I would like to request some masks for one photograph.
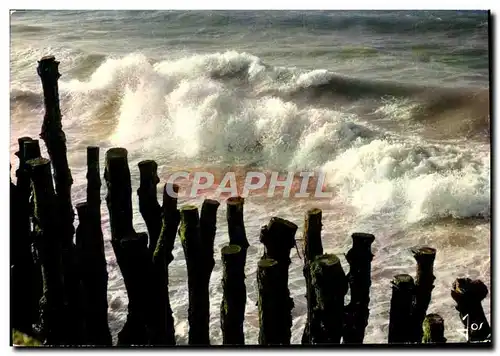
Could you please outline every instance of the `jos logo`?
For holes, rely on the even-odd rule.
[[[469,329],[472,331],[477,331],[482,329],[484,323],[479,323],[481,324],[475,323],[470,323],[469,319],[469,315],[467,313],[462,319],[462,320],[467,322],[467,328],[463,329],[459,329],[455,330],[461,335],[464,336],[466,341],[469,342],[470,338],[469,337]],[[486,337],[486,341],[489,341],[490,336],[489,335],[487,339]]]

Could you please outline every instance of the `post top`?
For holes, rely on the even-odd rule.
[[[276,260],[268,258],[261,258],[258,263],[258,267],[265,268],[274,266],[278,264],[278,263]]]
[[[138,166],[140,170],[148,167],[157,167],[157,163],[153,160],[149,159],[147,160],[143,160],[138,163]]]
[[[313,262],[329,266],[332,266],[340,263],[340,259],[334,254],[325,254],[317,256],[316,256]]]
[[[312,208],[308,210],[307,213],[308,216],[315,215],[317,215],[322,214],[322,210],[318,208]]]
[[[237,254],[241,251],[241,247],[238,245],[234,245],[227,245],[221,248],[221,254],[225,255],[232,254]]]
[[[407,274],[399,274],[395,276],[391,282],[394,288],[408,290],[410,290],[414,288],[415,284],[412,276]]]
[[[50,62],[55,61],[55,56],[53,55],[46,55],[41,58],[39,62]]]
[[[128,153],[127,149],[119,147],[114,147],[116,148],[111,148],[106,151],[106,160],[109,160],[115,158],[127,158]]]
[[[38,158],[32,159],[27,161],[26,163],[34,168],[40,166],[48,165],[50,164],[50,160],[45,158],[39,157]]]
[[[433,248],[428,246],[419,246],[411,248],[411,252],[414,254],[423,255],[435,255],[436,253],[436,249]]]
[[[226,204],[229,205],[243,205],[244,203],[244,198],[240,196],[235,196],[237,197],[230,197],[226,200]]]
[[[375,236],[372,234],[368,233],[364,233],[356,232],[357,233],[353,233],[352,236],[353,241],[365,242],[369,244],[373,243],[375,239]]]

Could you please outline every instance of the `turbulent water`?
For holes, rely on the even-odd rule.
[[[61,63],[60,98],[73,178],[73,201],[84,201],[86,185],[85,146],[100,145],[102,154],[109,147],[120,146],[128,148],[134,189],[138,188],[138,161],[155,158],[163,184],[169,171],[206,168],[215,171],[240,170],[325,171],[328,189],[335,193],[332,199],[287,199],[250,196],[245,203],[245,224],[250,243],[246,270],[248,295],[245,323],[246,343],[257,343],[258,327],[256,277],[256,263],[264,248],[259,242],[259,228],[275,215],[292,220],[302,229],[304,212],[311,207],[320,207],[324,213],[323,239],[325,251],[339,254],[346,271],[348,266],[343,256],[350,246],[350,232],[361,231],[375,234],[369,323],[364,342],[383,343],[387,340],[391,277],[402,272],[414,275],[415,263],[408,248],[425,244],[437,248],[435,289],[429,311],[444,316],[448,341],[462,341],[460,320],[448,291],[456,277],[481,278],[490,288],[490,150],[488,16],[486,12],[429,11],[366,12],[354,11],[204,12],[182,11],[16,11],[11,16],[11,155],[14,164],[18,137],[39,135],[43,113],[41,86],[36,71],[37,59],[52,53]],[[104,203],[102,209],[109,277],[109,321],[115,338],[126,318],[127,294],[110,245],[109,217]],[[179,344],[187,343],[187,285],[184,255],[177,239],[170,271],[170,293]],[[222,293],[219,249],[228,242],[224,203],[219,210],[215,245],[216,263],[210,284],[211,306],[211,343],[220,344],[219,306]],[[292,342],[299,344],[305,321],[306,307],[302,260],[293,250],[289,286],[294,300]],[[137,231],[146,231],[134,195],[134,223]],[[489,296],[483,303],[488,319],[491,312]],[[201,204],[203,198],[179,200]]]

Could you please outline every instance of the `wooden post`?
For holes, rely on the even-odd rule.
[[[444,320],[440,315],[436,314],[430,314],[425,317],[423,324],[423,334],[422,343],[445,343],[446,339],[444,336]]]
[[[106,200],[110,218],[112,241],[118,241],[124,238],[135,234],[132,223],[132,208],[131,193],[132,193],[130,172],[128,164],[128,151],[124,148],[111,148],[106,153],[106,164],[104,174],[107,186],[107,191]],[[115,250],[115,253],[119,259],[119,251]]]
[[[287,285],[283,285],[284,280],[280,275],[280,271],[278,267],[278,261],[262,257],[258,263],[258,269],[257,276],[259,295],[258,303],[259,315],[259,345],[272,345],[289,344],[290,337],[285,329],[284,331],[279,319],[283,316],[283,297],[287,298],[287,295],[283,296],[284,289],[287,289]]]
[[[186,260],[188,275],[189,305],[188,313],[189,331],[189,345],[209,345],[210,343],[206,312],[206,301],[201,300],[207,296],[201,291],[205,286],[201,284],[205,279],[205,271],[203,271],[203,265],[205,253],[201,251],[200,221],[197,207],[190,205],[180,208],[181,224],[180,222],[179,234]]]
[[[227,214],[228,230],[230,245],[237,245],[241,247],[242,252],[244,256],[244,260],[246,261],[246,255],[249,244],[247,239],[246,234],[244,223],[244,217],[243,213],[244,207],[244,198],[240,197],[231,197],[226,200],[227,208]]]
[[[96,234],[96,226],[93,226],[91,209],[87,202],[76,204],[76,208],[79,220],[79,224],[76,230],[76,241],[78,254],[78,258],[80,266],[79,270],[83,288],[83,309],[87,333],[85,343],[89,345],[108,346],[112,345],[112,340],[109,328],[107,314],[108,310],[107,293],[107,286],[108,278],[102,235]],[[101,231],[100,226],[97,230]]]
[[[277,264],[275,268],[271,268],[271,270],[276,270],[277,276],[274,276],[274,272],[270,272],[270,277],[276,284],[273,297],[279,303],[275,306],[276,310],[273,313],[277,318],[273,327],[276,338],[267,339],[266,343],[290,345],[292,320],[291,311],[294,305],[293,300],[290,296],[288,285],[288,269],[291,262],[290,257],[290,251],[295,245],[295,234],[298,227],[293,223],[287,220],[276,217],[272,217],[268,225],[261,228],[260,241],[264,244],[265,248],[263,259],[270,259],[276,261]],[[267,267],[263,267],[265,272]],[[267,293],[264,289],[262,293]],[[261,273],[266,274],[270,271]],[[263,265],[267,265],[265,261]]]
[[[58,80],[61,76],[58,70],[59,62],[56,61],[54,56],[44,56],[38,63],[37,72],[41,79],[43,89],[45,109],[45,115],[40,136],[45,142],[54,170],[55,189],[59,205],[60,234],[62,238],[63,248],[72,244],[74,232],[73,222],[74,220],[74,213],[71,201],[71,186],[73,181],[69,167],[67,157],[66,136],[62,129],[61,115],[59,102],[58,85]]]
[[[180,214],[177,208],[177,195],[179,188],[175,183],[168,188],[169,183],[164,186],[163,196],[162,219],[162,228],[153,257],[153,266],[154,276],[156,283],[159,287],[157,304],[158,308],[157,312],[158,316],[155,332],[155,337],[158,341],[158,344],[169,345],[175,345],[175,332],[171,306],[170,306],[168,286],[168,265],[172,262],[174,258],[172,254],[175,238],[180,220]],[[169,190],[175,193],[175,197],[168,194]]]
[[[139,199],[139,209],[147,227],[150,241],[149,242],[149,249],[152,257],[154,253],[161,229],[162,225],[161,214],[161,208],[158,202],[156,187],[160,180],[157,174],[157,163],[151,160],[140,161],[138,165],[140,172],[140,186],[137,191]]]
[[[147,276],[143,274],[149,259],[147,251],[148,236],[143,234],[137,234],[132,225],[131,178],[128,163],[128,151],[123,148],[111,148],[106,153],[104,177],[107,185],[107,191],[106,200],[110,218],[112,244],[124,281],[129,299],[127,320],[118,337],[118,345],[144,345],[149,343],[149,337],[147,325],[147,308],[149,304],[146,297],[148,293],[146,280]]]
[[[59,223],[56,210],[55,194],[51,175],[50,160],[42,158],[38,158],[27,162],[31,169],[30,175],[33,186],[35,207],[34,214],[35,223],[34,240],[37,257],[40,261],[43,279],[43,295],[40,301],[40,324],[41,334],[44,339],[44,343],[48,345],[64,345],[70,343],[71,338],[70,334],[74,331],[70,323],[66,323],[71,319],[64,307],[65,300],[64,298],[61,243],[57,238],[59,231]]]
[[[223,276],[222,280],[223,296],[220,309],[221,317],[221,328],[223,336],[223,345],[244,345],[244,335],[243,328],[246,299],[246,292],[244,268],[245,262],[245,255],[240,245],[229,245],[223,247],[221,251],[223,266]]]
[[[84,306],[87,330],[87,342],[92,345],[111,345],[112,341],[107,318],[108,305],[107,298],[107,289],[108,279],[107,266],[104,249],[104,240],[101,226],[100,197],[100,189],[101,185],[99,161],[99,147],[89,146],[87,150],[87,202],[76,205],[80,223],[76,235],[80,264],[80,273],[86,302]],[[83,232],[79,238],[78,230],[81,225]]]
[[[10,227],[11,273],[11,299],[13,308],[16,312],[12,319],[12,327],[31,335],[33,334],[32,325],[38,321],[39,307],[39,302],[42,295],[42,279],[40,267],[35,265],[32,253],[32,238],[30,216],[32,212],[30,201],[31,190],[30,171],[27,161],[40,157],[40,149],[37,140],[33,140],[29,137],[22,137],[18,139],[19,149],[16,153],[19,159],[19,167],[16,172],[17,180],[17,186],[10,181]]]
[[[322,221],[322,210],[314,208],[307,211],[305,219],[303,236],[304,242],[303,249],[304,263],[303,272],[306,283],[307,319],[302,338],[302,344],[311,344],[311,337],[318,339],[319,336],[313,337],[310,333],[311,328],[315,330],[320,330],[320,325],[311,326],[311,322],[320,322],[320,319],[312,321],[312,313],[316,306],[316,297],[314,294],[315,290],[311,288],[310,268],[310,264],[315,258],[315,257],[323,254],[323,250],[321,238]]]
[[[151,286],[150,281],[151,261],[148,246],[148,237],[147,233],[142,232],[127,236],[119,241],[120,245],[121,257],[124,268],[121,272],[123,273],[129,299],[127,320],[123,328],[118,335],[118,345],[149,345],[153,344],[151,327],[157,312],[152,306],[150,302],[150,295],[154,290]]]
[[[359,344],[363,343],[365,330],[368,323],[371,279],[371,262],[373,258],[371,251],[371,245],[375,239],[374,235],[363,233],[354,233],[352,236],[353,243],[351,248],[346,255],[350,268],[349,272],[347,276],[349,283],[351,300],[345,309],[345,318],[343,339],[343,343],[352,343]]]
[[[429,247],[422,247],[418,248],[414,248],[411,250],[417,263],[416,283],[416,302],[412,320],[414,321],[415,334],[412,342],[422,342],[422,324],[426,316],[431,297],[432,291],[434,287],[433,283],[435,279],[433,272],[433,267],[436,254],[436,249]]]
[[[75,247],[73,241],[75,231],[74,224],[74,212],[71,197],[71,188],[73,181],[67,158],[66,136],[62,128],[62,119],[60,109],[58,87],[58,80],[61,76],[58,70],[59,63],[55,60],[54,56],[44,56],[38,63],[37,72],[41,79],[44,97],[45,114],[40,136],[44,141],[53,167],[59,226],[57,237],[61,239],[65,294],[68,298],[67,309],[74,319],[74,330],[80,327],[80,332],[74,332],[75,338],[74,343],[79,345],[78,335],[83,334],[83,321],[80,316],[81,305],[80,296],[80,283],[76,272],[77,268],[76,264]]]
[[[392,283],[392,294],[390,312],[388,343],[408,343],[413,341],[413,325],[411,321],[415,300],[415,286],[413,278],[409,275],[405,274],[401,274],[395,276],[391,283]]]
[[[310,273],[311,287],[314,291],[314,295],[316,299],[315,306],[311,316],[312,319],[310,332],[312,344],[340,344],[342,334],[344,310],[344,298],[348,289],[347,279],[337,256],[330,254],[325,254],[316,257],[310,264]]]
[[[452,285],[451,295],[457,304],[456,308],[459,312],[462,322],[466,329],[468,337],[468,342],[491,341],[491,328],[485,315],[481,304],[482,300],[487,296],[488,290],[485,284],[480,280],[472,280],[469,278],[457,278]]]

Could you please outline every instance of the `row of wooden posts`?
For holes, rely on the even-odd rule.
[[[75,205],[79,223],[75,232],[71,187],[73,181],[68,164],[65,134],[62,129],[58,90],[58,63],[52,55],[41,59],[37,68],[43,87],[45,110],[41,136],[45,143],[50,160],[42,157],[38,140],[27,137],[19,138],[17,183],[11,182],[11,327],[41,339],[45,345],[113,345],[108,323],[107,274],[100,210],[100,184],[99,147],[87,147],[87,201]],[[150,159],[139,163],[140,185],[137,191],[140,211],[148,232],[136,232],[132,223],[132,197],[131,178],[126,148],[111,148],[106,152],[104,174],[107,190],[106,201],[110,218],[112,248],[123,277],[129,300],[127,320],[118,336],[118,345],[175,345],[174,322],[169,300],[168,270],[177,233],[185,254],[188,275],[189,307],[189,345],[209,345],[209,283],[214,264],[214,242],[219,201],[205,199],[199,212],[197,206],[187,205],[178,209],[176,198],[166,192],[178,190],[178,185],[164,186],[162,207],[157,200],[157,163]],[[306,213],[304,228],[304,276],[306,281],[307,319],[301,344],[362,344],[369,317],[373,234],[358,233],[352,234],[352,246],[346,255],[350,268],[346,275],[337,256],[324,253],[321,240],[322,214],[321,209],[311,209]],[[293,303],[288,287],[288,274],[291,250],[295,245],[296,223],[273,216],[267,225],[261,228],[260,241],[266,249],[257,266],[259,330],[259,345],[290,345]],[[444,321],[438,314],[427,314],[434,280],[433,267],[436,251],[428,246],[412,250],[417,264],[416,279],[406,274],[395,275],[392,284],[388,343],[444,343]],[[243,345],[245,341],[243,326],[246,302],[245,265],[249,244],[244,224],[244,198],[232,197],[226,200],[229,242],[221,249],[223,298],[220,307],[220,322],[224,345]],[[451,295],[472,341],[489,340],[491,330],[481,305],[488,292],[483,282],[460,277],[453,283]],[[344,297],[350,289],[350,303],[344,306]]]

